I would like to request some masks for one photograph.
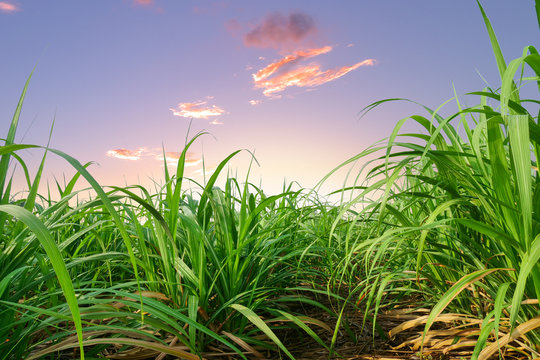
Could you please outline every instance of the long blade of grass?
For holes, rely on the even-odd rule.
[[[532,190],[531,165],[531,154],[529,138],[529,130],[528,121],[529,119],[527,115],[513,115],[508,117],[508,131],[515,174],[515,179],[518,188],[521,217],[523,224],[521,236],[525,243],[527,251],[530,249],[530,245],[532,241],[531,235],[532,229],[532,218],[533,206],[532,202],[533,196]]]
[[[0,212],[4,212],[19,219],[33,232],[41,244],[48,256],[50,260],[64,294],[72,315],[76,330],[81,354],[81,360],[84,360],[84,354],[82,330],[82,325],[79,308],[72,283],[69,275],[67,271],[65,263],[56,244],[45,225],[34,215],[25,209],[15,205],[0,205]]]
[[[31,78],[33,73],[33,70],[27,79],[25,84],[18,103],[9,128],[7,137],[5,141],[5,145],[10,145],[14,143],[15,136],[21,111],[29,84]],[[7,176],[8,169],[10,156],[9,152],[2,154],[0,161],[0,198],[4,198],[4,187]],[[0,224],[0,231],[2,230],[3,220]]]
[[[510,321],[512,328],[517,320],[522,299],[528,276],[536,268],[537,270],[540,259],[540,236],[539,234],[531,244],[531,249],[523,258],[521,263],[516,287],[512,301],[510,316]]]
[[[60,192],[60,194],[62,198],[67,196],[71,194],[77,182],[81,175],[80,172],[76,172],[70,180],[66,186],[65,189]],[[89,166],[93,164],[93,162],[88,162],[83,165],[85,169],[89,167]]]
[[[464,276],[457,282],[443,295],[441,297],[437,303],[433,308],[430,313],[427,319],[425,327],[423,333],[423,339],[425,338],[428,332],[435,320],[441,313],[450,303],[453,299],[457,297],[460,293],[470,285],[477,281],[494,272],[499,271],[505,269],[487,269],[485,270],[479,270],[472,273]],[[423,350],[423,344],[422,347]]]
[[[155,342],[141,340],[128,338],[112,337],[108,338],[102,338],[88,339],[84,341],[84,345],[88,346],[104,344],[117,344],[126,345],[159,351],[159,352],[175,356],[181,359],[192,360],[202,360],[199,356],[177,348]],[[51,352],[48,348],[34,353],[26,359],[30,360],[39,359]],[[69,343],[59,348],[55,348],[54,351],[59,351],[69,349],[74,347],[74,344],[69,344]]]
[[[183,150],[178,160],[177,167],[174,189],[172,193],[170,187],[168,187],[167,197],[169,202],[170,209],[174,210],[170,212],[170,218],[169,227],[171,228],[172,234],[176,234],[177,225],[178,213],[177,209],[179,208],[181,193],[183,179],[184,173],[185,162],[188,150],[195,141],[200,137],[206,134],[205,132],[200,132],[193,137],[186,145]],[[165,163],[165,167],[167,166],[166,161],[166,157],[164,153]]]
[[[55,149],[49,149],[49,151],[65,159],[69,163],[88,181],[103,203],[103,204],[112,217],[117,227],[126,246],[137,283],[139,294],[141,291],[139,273],[137,269],[137,263],[133,249],[132,243],[130,237],[122,220],[111,201],[111,200],[100,185],[80,162],[74,158],[63,152]],[[141,310],[141,318],[144,318],[144,312]],[[140,298],[142,304],[142,295]]]
[[[478,336],[475,347],[471,356],[471,360],[478,360],[478,357],[482,349],[484,348],[488,338],[492,332],[494,328],[494,324],[492,320],[494,314],[492,312],[487,316],[485,317],[482,323],[481,328],[480,334]]]
[[[523,336],[527,333],[539,327],[540,327],[540,315],[529,320],[515,328],[511,333],[506,335],[499,339],[489,346],[484,349],[480,354],[478,358],[480,360],[487,360],[493,355],[503,346],[518,338]]]
[[[535,8],[537,19],[537,21],[540,29],[540,0],[535,0]]]
[[[225,158],[216,168],[214,172],[208,181],[201,196],[199,203],[200,204],[198,209],[197,216],[201,224],[202,224],[209,219],[205,219],[206,214],[208,207],[208,199],[212,191],[214,185],[216,181],[222,170],[230,160],[240,152],[243,150],[237,150]]]
[[[298,317],[284,311],[278,310],[279,313],[285,318],[291,321],[302,329],[321,346],[328,350],[331,350],[318,335],[310,328],[306,324],[306,322],[316,323],[318,325],[323,327],[326,331],[333,332],[325,323],[320,324],[314,319],[307,319]]]
[[[199,301],[199,298],[195,295],[189,295],[188,298],[188,314],[191,320],[195,323],[197,322],[197,313]],[[189,340],[192,347],[195,348],[196,346],[196,340],[197,330],[194,326],[190,326],[188,330],[189,334]]]
[[[292,359],[295,359],[271,329],[265,323],[261,318],[250,309],[242,305],[238,304],[233,304],[229,306],[236,310],[246,317],[253,324],[262,331],[288,356]]]
[[[479,0],[477,0],[477,3],[481,12],[489,37],[491,44],[493,53],[494,53],[499,72],[501,78],[502,80],[503,75],[506,70],[506,64],[496,36],[490,21],[485,12]]]

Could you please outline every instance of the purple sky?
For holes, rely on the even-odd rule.
[[[51,122],[56,119],[50,147],[62,150],[83,162],[94,161],[91,172],[103,185],[146,184],[163,179],[162,144],[170,161],[183,147],[191,117],[191,134],[204,129],[212,134],[197,142],[189,156],[187,175],[201,181],[203,154],[206,170],[211,170],[234,149],[252,150],[261,166],[254,168],[251,181],[272,192],[279,191],[284,179],[312,188],[330,169],[387,135],[399,119],[422,110],[404,103],[390,104],[359,120],[357,112],[373,101],[391,97],[406,97],[434,108],[453,96],[452,83],[459,94],[480,90],[486,85],[477,71],[494,87],[498,87],[497,70],[480,12],[475,1],[392,0],[352,1],[231,1],[143,0],[44,1],[0,0],[0,137],[4,137],[26,78],[36,65],[15,141],[46,145]],[[508,61],[519,56],[526,45],[536,45],[539,39],[533,1],[484,0],[484,5]],[[46,179],[69,177],[74,173],[66,162],[51,155],[44,170]],[[231,171],[243,177],[251,157],[246,151],[231,163]],[[29,151],[20,153],[33,170],[40,160],[41,152]],[[335,178],[327,189],[338,187],[342,180]],[[19,189],[24,187],[20,176],[16,177]]]

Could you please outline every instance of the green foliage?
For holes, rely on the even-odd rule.
[[[473,338],[472,358],[486,359],[515,339],[527,344],[530,357],[539,356],[540,242],[540,192],[538,166],[540,131],[538,116],[531,110],[539,100],[522,100],[519,91],[531,81],[540,92],[540,55],[532,45],[525,48],[522,55],[506,64],[487,14],[479,4],[501,78],[501,88],[468,93],[479,105],[463,108],[457,95],[442,105],[454,103],[457,110],[449,117],[420,104],[423,115],[413,115],[400,119],[385,143],[378,143],[337,166],[321,183],[345,166],[364,161],[354,184],[333,192],[342,196],[335,207],[318,198],[317,190],[307,192],[286,186],[280,194],[269,196],[249,182],[249,172],[244,182],[223,174],[231,159],[242,154],[239,150],[226,157],[204,185],[184,176],[186,152],[204,133],[187,140],[172,176],[165,161],[164,186],[152,192],[141,186],[103,187],[92,177],[89,166],[58,150],[47,148],[33,180],[19,151],[41,147],[15,143],[15,135],[29,79],[25,85],[0,156],[0,359],[57,357],[77,348],[81,357],[95,358],[112,349],[126,356],[137,348],[194,360],[212,348],[259,356],[269,349],[294,358],[279,337],[281,329],[299,329],[332,352],[342,325],[349,334],[347,306],[364,309],[363,325],[372,325],[372,332],[385,336],[376,319],[383,311],[398,307],[405,300],[433,309],[425,319],[423,337],[427,337],[439,317],[449,311],[482,321]],[[76,172],[64,187],[56,182],[59,198],[37,194],[48,154],[62,157]],[[328,325],[295,311],[295,303],[317,307],[337,317],[331,344],[326,344],[311,326],[318,326],[332,333]],[[12,197],[9,170],[13,161],[20,165],[30,192],[21,200]],[[90,184],[95,198],[80,202],[75,186],[82,177]],[[391,101],[411,101],[404,99],[386,99],[366,106],[364,115]],[[402,128],[410,120],[424,132],[401,134]],[[318,301],[326,294],[333,310]]]
[[[303,321],[314,321],[297,316],[289,310],[289,304],[305,300],[317,304],[310,296],[311,288],[299,286],[312,281],[319,275],[309,267],[305,269],[300,264],[315,257],[317,248],[309,252],[309,237],[304,238],[303,218],[313,217],[313,210],[300,204],[301,192],[286,191],[282,194],[267,196],[247,180],[243,185],[233,178],[226,178],[224,189],[217,187],[218,177],[236,152],[225,158],[206,184],[183,189],[183,164],[188,148],[201,134],[197,134],[185,146],[175,175],[171,177],[165,167],[166,184],[153,195],[141,186],[105,189],[93,178],[85,165],[59,150],[45,148],[45,152],[62,157],[77,171],[64,188],[57,183],[60,200],[45,199],[46,207],[39,204],[37,191],[45,161],[45,156],[32,183],[28,176],[29,196],[21,200],[11,199],[7,189],[4,203],[0,204],[0,214],[5,214],[0,242],[0,321],[0,353],[3,359],[38,358],[78,347],[82,358],[85,350],[89,357],[97,355],[109,345],[121,344],[126,352],[131,347],[139,347],[187,358],[196,358],[211,346],[225,347],[243,357],[241,348],[253,353],[276,347],[293,357],[264,322],[283,321],[290,327],[301,329],[321,343],[320,338]],[[73,190],[79,178],[86,178],[97,197],[70,205],[79,193]],[[27,173],[25,163],[16,153],[21,150],[40,147],[7,143],[0,148],[0,155],[17,159]],[[171,337],[175,338],[186,350],[166,349]],[[258,340],[260,334],[268,335],[267,341]]]
[[[346,234],[334,231],[333,235],[342,240],[336,243],[345,250],[347,259],[334,274],[334,279],[350,278],[358,273],[360,262],[365,270],[363,280],[353,286],[352,295],[366,299],[366,318],[374,316],[383,308],[393,308],[402,296],[420,294],[432,310],[425,325],[424,337],[444,309],[485,319],[473,356],[484,358],[488,352],[482,350],[485,346],[496,347],[499,339],[490,332],[496,327],[503,334],[510,334],[517,325],[525,332],[531,357],[539,356],[534,347],[540,345],[540,335],[533,325],[539,311],[540,287],[540,260],[538,253],[540,230],[540,193],[538,167],[539,132],[538,117],[527,109],[539,101],[521,99],[520,90],[529,82],[537,83],[540,79],[540,56],[532,45],[525,48],[522,56],[510,62],[507,66],[487,15],[479,4],[500,73],[502,83],[499,91],[481,91],[467,94],[478,98],[478,106],[463,108],[458,97],[453,98],[458,111],[449,116],[443,117],[440,111],[421,106],[429,116],[413,115],[398,121],[384,148],[378,145],[339,166],[377,152],[382,154],[370,163],[365,182],[349,189],[355,196],[354,200],[343,206],[336,223],[349,211],[359,207]],[[406,121],[413,121],[423,127],[427,133],[399,134]],[[387,99],[368,105],[363,112],[370,112],[389,101],[410,101],[403,99]],[[488,105],[488,100],[498,102],[498,108]],[[352,247],[349,242],[362,233]]]

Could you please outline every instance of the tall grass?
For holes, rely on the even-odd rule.
[[[65,188],[58,185],[60,200],[45,199],[48,207],[39,206],[35,201],[44,160],[33,182],[28,180],[31,190],[27,197],[12,204],[7,165],[2,166],[2,183],[7,184],[3,190],[0,210],[3,214],[1,251],[2,279],[0,286],[0,353],[3,359],[36,358],[78,347],[83,358],[83,346],[87,347],[86,353],[94,357],[112,345],[123,345],[117,352],[129,354],[130,347],[144,348],[151,352],[175,355],[186,359],[197,358],[204,350],[232,351],[244,358],[243,352],[262,356],[260,352],[278,346],[287,356],[292,357],[268,324],[280,323],[303,329],[318,342],[323,343],[305,323],[317,324],[328,329],[324,323],[288,311],[288,304],[304,301],[317,304],[304,295],[312,289],[304,285],[316,277],[316,273],[298,266],[301,261],[317,255],[307,250],[303,239],[302,218],[312,212],[307,209],[300,211],[299,192],[288,191],[269,197],[247,181],[243,184],[233,178],[227,178],[224,189],[215,186],[218,176],[236,152],[225,158],[206,184],[199,185],[200,191],[182,189],[185,153],[201,133],[188,142],[178,162],[176,174],[171,176],[165,163],[165,186],[153,195],[141,186],[102,188],[83,165],[63,152],[46,147],[45,151],[62,157],[78,171]],[[1,149],[1,164],[7,164],[12,156],[26,169],[25,162],[16,154],[19,150],[37,147],[33,145],[14,145],[13,141],[27,84],[24,89],[5,144]],[[96,194],[96,198],[70,206],[70,202],[78,193],[71,192],[81,175],[91,184]]]
[[[363,207],[351,225],[349,231],[339,243],[349,254],[334,278],[350,277],[357,273],[359,264],[363,264],[364,278],[355,283],[353,294],[367,301],[366,317],[375,315],[384,309],[396,306],[402,295],[420,294],[427,305],[433,306],[428,317],[417,322],[426,325],[423,334],[416,340],[423,345],[434,322],[446,311],[469,315],[476,319],[483,319],[478,330],[469,332],[454,340],[453,349],[474,345],[473,359],[487,359],[516,339],[521,350],[533,357],[540,357],[540,314],[538,302],[540,298],[540,196],[538,166],[540,131],[537,114],[528,111],[540,101],[520,98],[520,90],[523,86],[540,84],[540,57],[535,47],[527,46],[520,57],[506,64],[489,20],[482,7],[478,4],[485,23],[501,77],[501,87],[467,94],[478,98],[478,106],[463,108],[457,95],[453,100],[460,111],[450,116],[441,116],[440,111],[421,106],[426,115],[412,115],[398,121],[384,148],[369,149],[366,154],[376,150],[383,153],[370,169],[365,180],[373,185],[348,189],[361,191],[354,201],[344,205],[336,223],[355,205],[375,191],[384,191],[383,196]],[[425,129],[425,133],[399,134],[406,120],[415,122]],[[372,103],[363,110],[367,113],[389,101],[409,101],[404,99],[389,99]],[[364,152],[339,166],[364,158]]]
[[[358,184],[335,191],[344,195],[340,204],[330,206],[314,192],[285,188],[281,194],[269,196],[248,180],[228,176],[218,181],[239,150],[224,158],[212,176],[202,184],[186,178],[183,167],[188,149],[205,133],[199,133],[187,141],[173,173],[164,163],[163,186],[152,192],[141,186],[103,187],[92,177],[89,166],[58,150],[14,142],[29,79],[25,85],[0,155],[0,359],[79,357],[163,358],[167,354],[188,360],[210,354],[233,355],[240,358],[273,356],[278,351],[292,359],[281,335],[298,328],[330,352],[343,332],[356,338],[349,325],[349,307],[364,310],[363,326],[371,325],[374,333],[392,337],[408,328],[421,325],[424,330],[409,342],[410,346],[430,348],[442,339],[433,324],[447,321],[459,329],[450,331],[452,350],[468,349],[471,358],[484,359],[516,349],[532,358],[540,356],[540,310],[540,198],[538,166],[540,127],[534,109],[540,101],[520,98],[520,90],[532,82],[540,88],[540,56],[532,45],[525,48],[522,56],[506,64],[488,17],[479,4],[501,77],[501,87],[469,93],[479,105],[463,108],[457,95],[452,99],[459,110],[449,117],[421,105],[424,115],[413,115],[399,120],[385,143],[379,143],[338,166],[335,170],[378,154],[377,159],[364,162]],[[65,186],[56,183],[58,197],[37,194],[47,156],[61,156],[76,172]],[[393,329],[381,329],[377,317],[405,304],[418,308],[420,315]],[[29,191],[23,199],[13,197],[11,171],[15,162],[24,174]],[[336,316],[335,328],[297,311],[299,304],[319,308]],[[45,151],[37,173],[32,178],[19,151],[26,149]],[[93,198],[78,202],[77,182],[83,178],[90,184]],[[425,132],[402,134],[401,129],[408,120],[419,124]],[[363,110],[370,112],[390,101],[410,101],[402,99],[390,99],[372,103]],[[320,338],[313,326],[329,331],[329,343]],[[332,310],[320,303],[320,293],[329,295]]]

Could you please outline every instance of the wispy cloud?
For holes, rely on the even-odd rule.
[[[154,0],[133,0],[133,3],[137,5],[146,6],[152,5],[154,2]]]
[[[288,64],[292,65],[300,60],[313,57],[330,52],[333,48],[330,46],[325,46],[325,47],[313,49],[304,50],[300,50],[295,52],[291,55],[289,55],[280,60],[270,64],[256,73],[252,75],[255,82],[261,81],[269,77]]]
[[[253,106],[260,104],[262,102],[259,100],[249,100],[249,103]]]
[[[209,123],[212,125],[223,125],[224,123],[220,121],[218,120],[220,119],[214,119]]]
[[[107,152],[107,156],[126,160],[140,160],[141,157],[144,151],[144,149],[133,150],[129,150],[124,148],[119,148],[121,149],[116,149],[110,150]]]
[[[165,159],[168,165],[171,166],[177,166],[179,158],[180,158],[181,154],[180,152],[166,152],[164,158],[163,154],[156,156],[156,159],[162,161]],[[197,158],[193,153],[189,152],[188,152],[185,159],[184,166],[188,167],[191,166],[195,166],[199,164],[202,160],[201,158]]]
[[[137,161],[144,157],[150,157],[161,162],[166,161],[168,166],[176,167],[181,156],[180,152],[163,152],[159,153],[157,149],[150,151],[145,148],[140,148],[136,150],[131,150],[123,148],[118,149],[108,150],[107,156],[119,159]],[[187,152],[184,163],[184,166],[189,167],[198,165],[202,162],[202,158],[191,152]]]
[[[318,64],[311,63],[305,65],[303,60],[327,53],[333,49],[330,45],[325,47],[298,51],[285,57],[280,60],[270,64],[256,73],[252,74],[256,88],[262,88],[264,96],[273,96],[291,86],[304,87],[315,87],[337,79],[354,70],[362,66],[374,65],[376,61],[373,59],[368,59],[354,64],[350,66],[345,66],[323,71]]]
[[[14,4],[13,4],[9,2],[0,1],[0,11],[6,13],[11,13],[15,12],[20,11],[20,8]]]
[[[221,108],[215,105],[208,105],[206,101],[197,101],[199,102],[185,103],[179,103],[178,108],[169,108],[173,113],[173,115],[186,118],[208,119],[212,117],[216,117],[222,115],[225,111]]]
[[[267,16],[263,19],[262,23],[258,25],[252,30],[244,36],[244,45],[264,48],[268,47],[279,48],[293,44],[297,44],[310,34],[315,33],[317,29],[314,21],[312,17],[302,12],[295,12],[288,15],[284,15],[279,13],[274,13]]]

